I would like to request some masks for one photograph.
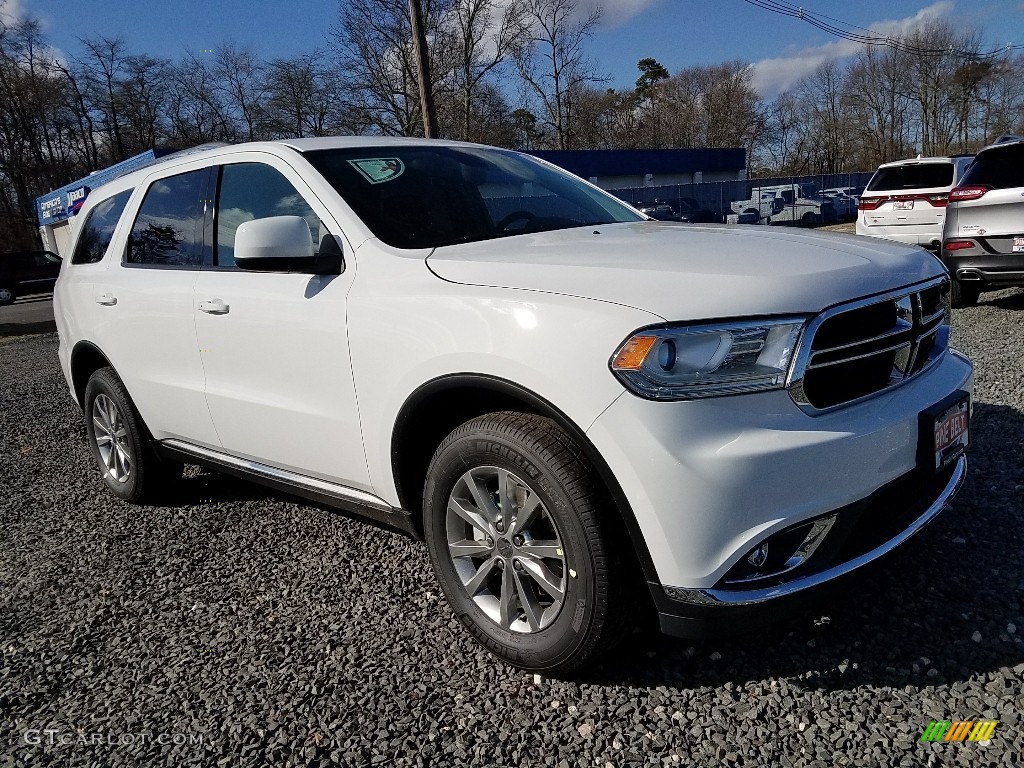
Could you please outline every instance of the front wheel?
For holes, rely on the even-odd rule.
[[[479,417],[460,426],[445,439],[431,460],[424,492],[424,530],[432,564],[451,607],[473,636],[486,648],[505,662],[530,670],[565,673],[583,666],[613,645],[626,621],[626,569],[622,567],[609,528],[599,484],[577,445],[553,422],[538,415],[503,412]]]
[[[11,287],[0,285],[0,306],[4,306],[12,304],[15,300],[16,296],[15,291]]]

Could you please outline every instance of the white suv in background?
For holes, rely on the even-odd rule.
[[[937,251],[941,244],[944,220],[950,190],[958,183],[972,160],[972,156],[958,155],[950,157],[933,157],[896,161],[880,165],[868,183],[858,202],[856,233],[918,245]]]
[[[611,646],[637,609],[656,609],[664,632],[685,636],[752,628],[899,545],[942,511],[963,482],[973,367],[949,346],[948,280],[940,262],[908,247],[846,236],[654,222],[594,186],[541,161],[514,152],[461,143],[377,138],[310,139],[240,145],[169,157],[93,190],[79,215],[55,293],[60,361],[72,395],[85,413],[88,439],[107,488],[129,503],[156,499],[187,462],[233,473],[374,518],[424,539],[447,602],[472,634],[498,657],[527,669],[566,672]]]

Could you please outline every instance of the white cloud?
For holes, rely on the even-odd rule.
[[[618,26],[626,22],[635,16],[642,13],[660,0],[581,0],[580,5],[581,10],[589,11],[600,5],[602,12],[602,25],[612,27]]]
[[[0,23],[7,25],[15,23],[22,18],[23,12],[21,5],[21,0],[0,0]]]
[[[841,39],[821,45],[803,48],[783,56],[763,59],[753,64],[753,85],[764,98],[772,98],[810,74],[825,61],[848,57],[860,50],[861,44]],[[906,33],[918,24],[925,21],[949,16],[954,8],[953,0],[941,0],[923,8],[912,16],[896,20],[882,20],[869,25],[871,30],[877,34],[892,35]]]

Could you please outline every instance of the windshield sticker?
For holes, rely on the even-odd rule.
[[[373,158],[369,159],[356,159],[347,161],[371,184],[377,184],[393,180],[399,177],[405,170],[404,163],[398,158]]]

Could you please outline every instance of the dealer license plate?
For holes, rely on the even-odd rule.
[[[894,209],[899,210],[908,210],[914,208],[914,200],[894,200],[893,205]]]
[[[936,472],[940,471],[958,458],[969,444],[970,399],[968,393],[960,392],[921,414],[920,454],[924,464]]]
[[[1013,241],[1012,252],[1016,253],[1020,252],[1024,252],[1024,237],[1014,237]]]

